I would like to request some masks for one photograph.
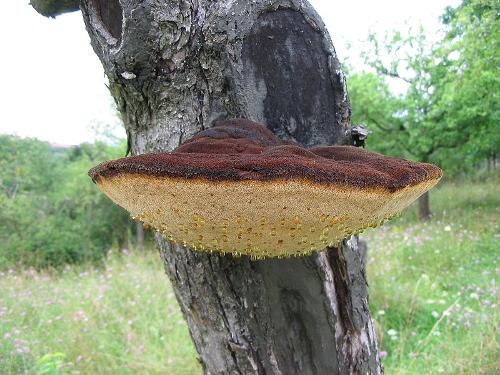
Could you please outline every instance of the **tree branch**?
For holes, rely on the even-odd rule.
[[[366,119],[373,123],[373,124],[381,130],[385,132],[402,131],[398,128],[391,129],[383,125],[377,120],[373,117],[368,114],[366,114]]]
[[[379,66],[375,66],[375,68],[378,72],[387,76],[400,79],[409,84],[413,83],[412,82],[412,80],[402,76],[398,73],[396,71],[392,71],[387,68],[381,64],[377,65]]]
[[[49,17],[55,17],[61,14],[80,10],[79,5],[80,4],[79,0],[31,0],[30,3],[35,10],[44,16]]]
[[[430,155],[439,149],[447,149],[454,148],[461,144],[467,143],[468,142],[470,138],[470,134],[464,134],[463,139],[459,141],[457,139],[455,142],[446,144],[447,143],[436,143],[430,147],[430,148],[426,154]]]

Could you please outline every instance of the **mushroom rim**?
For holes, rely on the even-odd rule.
[[[429,189],[436,185],[441,179],[443,175],[440,176],[416,182],[396,189],[390,189],[382,185],[374,187],[372,186],[362,187],[348,183],[344,184],[340,184],[331,182],[320,182],[311,180],[304,178],[281,178],[261,180],[251,179],[242,179],[238,180],[230,179],[212,179],[204,177],[185,177],[169,176],[145,173],[131,172],[125,173],[116,170],[113,174],[106,176],[101,175],[97,173],[92,174],[91,177],[94,183],[99,184],[101,179],[111,180],[115,178],[131,177],[135,178],[177,181],[182,184],[207,184],[216,185],[251,186],[258,188],[276,187],[279,185],[293,184],[294,183],[316,189],[322,189],[335,190],[345,193],[355,193],[361,191],[368,193],[394,195],[408,189],[416,189],[422,186],[428,186]]]

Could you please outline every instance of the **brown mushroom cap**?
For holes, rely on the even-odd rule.
[[[335,246],[343,239],[370,227],[374,227],[396,215],[439,181],[443,172],[434,165],[393,158],[350,146],[337,146],[305,148],[279,140],[265,127],[247,120],[239,119],[222,122],[212,128],[199,133],[171,153],[147,154],[105,162],[90,170],[89,174],[103,192],[135,217],[165,234],[169,240],[179,242],[195,250],[250,255],[258,258],[309,254],[326,246]]]

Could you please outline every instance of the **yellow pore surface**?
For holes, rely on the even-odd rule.
[[[137,174],[126,174],[99,179],[98,187],[115,202],[130,212],[133,217],[158,230],[170,240],[198,251],[215,251],[237,255],[249,255],[256,259],[268,257],[284,257],[309,254],[329,246],[337,246],[340,241],[369,227],[375,227],[399,213],[422,194],[436,184],[438,180],[427,181],[392,193],[376,189],[360,189],[318,184],[300,180],[256,181],[229,181],[217,182],[200,179],[188,179],[148,176]]]

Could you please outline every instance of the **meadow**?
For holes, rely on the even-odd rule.
[[[423,224],[417,220],[416,207],[409,208],[403,216],[380,228],[368,231],[363,236],[369,246],[367,262],[371,309],[379,338],[379,348],[386,374],[494,374],[500,371],[498,337],[500,326],[496,278],[500,271],[500,230],[498,220],[500,212],[499,179],[445,182],[431,193],[431,205],[434,215],[431,221]],[[169,374],[188,375],[201,373],[193,345],[156,251],[125,251],[110,251],[102,267],[68,266],[62,271],[9,270],[0,273],[0,374]]]

